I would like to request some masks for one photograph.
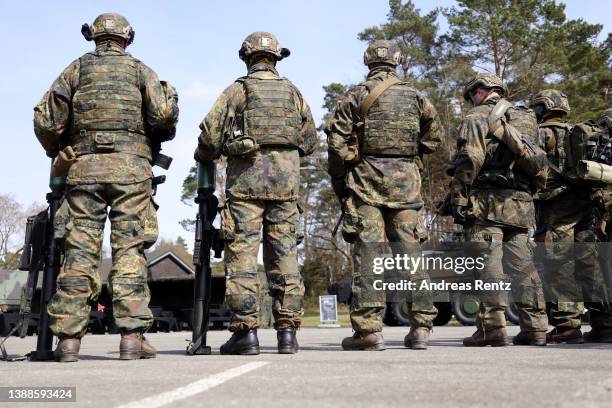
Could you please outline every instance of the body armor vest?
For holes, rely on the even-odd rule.
[[[78,155],[97,153],[124,152],[135,154],[150,159],[151,153],[145,133],[143,114],[143,103],[139,82],[137,61],[129,55],[101,54],[94,52],[85,54],[80,60],[80,77],[78,86],[72,101],[72,142]]]
[[[360,143],[360,151],[363,155],[408,157],[416,155],[418,151],[418,140],[420,132],[420,117],[415,90],[403,83],[399,83],[390,87],[381,94],[370,108],[364,120],[363,134]]]
[[[476,188],[491,189],[514,189],[524,191],[528,191],[532,190],[533,180],[519,169],[515,162],[516,157],[506,146],[499,142],[490,143],[486,156],[485,161],[479,174],[474,183]],[[509,107],[505,113],[505,117],[508,123],[520,132],[521,136],[536,146],[540,146],[539,137],[539,131],[536,117],[532,110],[524,107]]]
[[[254,138],[260,146],[274,146],[298,148],[302,122],[301,116],[295,104],[293,88],[290,82],[285,78],[271,79],[259,79],[248,77],[239,81],[244,84],[246,95],[246,106],[243,113],[244,135]]]

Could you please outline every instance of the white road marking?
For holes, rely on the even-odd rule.
[[[197,381],[185,386],[166,392],[122,405],[116,408],[155,408],[164,406],[190,397],[208,390],[234,378],[269,364],[268,362],[251,362],[210,376]]]

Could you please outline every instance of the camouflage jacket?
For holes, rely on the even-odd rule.
[[[76,59],[66,68],[53,83],[34,109],[34,129],[38,139],[49,157],[54,157],[62,147],[68,144],[67,138],[72,133],[70,120],[72,108],[72,98],[78,88],[80,76],[80,59]],[[67,183],[72,184],[95,183],[119,183],[123,184],[140,182],[152,177],[151,164],[147,159],[126,153],[105,153],[81,155],[70,168]],[[178,107],[175,99],[167,97],[155,72],[139,60],[135,60],[137,64],[142,97],[144,121],[149,129],[168,129],[176,125],[178,118]],[[126,53],[123,49],[109,42],[97,46],[95,52],[101,55]]]
[[[467,113],[461,124],[457,144],[457,153],[454,165],[454,173],[450,189],[451,198],[449,202],[453,205],[460,205],[468,207],[467,215],[470,220],[478,224],[505,226],[520,228],[532,228],[535,223],[535,214],[532,194],[527,191],[505,187],[483,186],[478,183],[479,176],[487,169],[509,169],[515,157],[506,146],[502,144],[489,132],[488,117],[500,97],[495,94],[480,105],[473,108]]]
[[[258,153],[252,158],[228,156],[226,187],[227,197],[251,200],[278,200],[285,201],[298,199],[300,183],[300,156],[312,154],[316,145],[317,135],[310,108],[297,88],[293,87],[296,107],[302,118],[300,148],[296,149],[261,147]],[[246,95],[243,83],[235,82],[224,90],[200,125],[201,131],[195,156],[197,160],[216,160],[222,155],[226,138],[232,131],[229,117],[233,112],[239,117],[246,107]],[[274,67],[264,64],[258,64],[250,68],[248,75],[257,78],[278,78],[279,74]]]
[[[389,67],[377,67],[370,71],[365,82],[353,87],[339,100],[335,109],[325,126],[325,131],[327,135],[329,163],[328,171],[334,185],[349,189],[368,205],[395,208],[420,208],[424,204],[421,195],[420,158],[378,157],[363,155],[355,166],[349,166],[344,161],[351,136],[362,120],[359,116],[359,107],[372,89],[382,81],[397,75],[394,69]],[[417,108],[420,115],[420,133],[418,143],[418,155],[429,154],[436,150],[441,140],[442,128],[436,110],[426,97],[416,91],[416,100],[406,103],[417,103]]]

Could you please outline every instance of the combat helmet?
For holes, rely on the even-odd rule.
[[[119,37],[127,41],[128,45],[132,43],[135,35],[134,31],[126,18],[116,13],[103,13],[96,18],[91,26],[86,23],[82,25],[81,32],[87,41],[95,40],[95,39],[107,36],[110,37]]]
[[[278,40],[274,35],[268,32],[254,32],[245,38],[239,51],[239,56],[242,61],[247,62],[250,56],[257,53],[266,53],[272,55],[278,61],[282,60],[290,55],[290,49],[280,47]]]
[[[403,62],[403,57],[400,48],[394,42],[386,40],[376,40],[370,43],[364,53],[364,64],[368,66],[375,63],[386,64],[396,66]]]
[[[561,112],[567,115],[570,111],[569,101],[566,95],[562,92],[557,90],[551,89],[547,89],[541,91],[536,94],[531,104],[532,109],[537,105],[543,105],[546,112],[552,112],[554,111]]]
[[[473,90],[478,87],[483,87],[487,89],[491,89],[496,88],[500,92],[501,96],[505,96],[507,93],[507,88],[501,79],[497,75],[490,73],[479,73],[466,84],[463,92],[463,96],[466,101],[470,102],[470,95]]]
[[[602,113],[598,121],[599,126],[607,128],[611,133],[612,131],[612,108],[609,108]]]

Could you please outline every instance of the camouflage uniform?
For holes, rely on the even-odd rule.
[[[442,131],[436,110],[427,98],[407,83],[402,81],[389,87],[373,104],[364,119],[359,116],[360,106],[369,93],[384,80],[398,77],[393,64],[373,66],[364,82],[350,89],[338,103],[325,128],[328,139],[329,171],[335,191],[341,201],[346,199],[343,234],[350,228],[356,231],[353,254],[354,270],[352,289],[353,297],[350,314],[352,326],[356,333],[368,334],[382,332],[382,316],[386,303],[385,292],[373,289],[373,281],[380,278],[373,274],[370,255],[377,245],[387,242],[393,243],[393,250],[411,254],[420,250],[419,242],[424,236],[420,168],[422,155],[434,152],[440,143]],[[409,318],[413,327],[431,328],[437,311],[433,304],[431,291],[415,291],[412,301],[408,302]],[[368,47],[365,58],[368,66],[369,52],[387,48],[390,55],[396,46],[386,41],[377,41]],[[408,278],[418,286],[423,281],[430,281],[426,270],[420,269]],[[359,149],[358,163],[348,156],[357,134]]]
[[[598,329],[603,328],[612,328],[612,267],[611,260],[612,252],[610,243],[612,239],[612,187],[608,186],[599,190],[601,205],[600,204],[597,231],[597,240],[602,243],[599,247],[601,251],[600,255],[602,270],[602,279],[605,284],[594,283],[601,287],[605,286],[606,289],[605,304],[587,304],[589,311],[589,318],[591,326]],[[598,122],[599,127],[607,131],[612,139],[612,109],[607,109],[601,115]]]
[[[535,241],[543,243],[538,252],[545,257],[538,256],[547,289],[552,299],[549,315],[553,326],[561,328],[580,328],[583,305],[579,300],[586,300],[593,291],[587,289],[584,298],[578,282],[586,283],[599,273],[598,254],[595,233],[595,211],[591,197],[593,188],[575,183],[570,183],[565,174],[566,160],[571,125],[565,122],[564,116],[570,111],[567,99],[563,93],[553,90],[545,90],[537,94],[532,104],[534,108],[541,107],[544,118],[539,127],[541,146],[545,149],[550,165],[546,188],[539,192],[536,203],[536,228],[534,236]]]
[[[547,330],[547,319],[541,282],[532,261],[532,251],[527,230],[534,226],[534,207],[529,180],[518,170],[512,170],[516,182],[515,186],[503,186],[487,180],[498,178],[490,176],[496,172],[511,169],[510,165],[515,159],[514,154],[491,133],[487,119],[501,96],[493,93],[479,105],[469,111],[461,124],[457,145],[454,176],[451,183],[451,205],[467,207],[464,229],[468,248],[485,257],[485,268],[479,272],[478,278],[486,282],[500,282],[507,276],[511,279],[513,300],[519,308],[521,330],[527,332],[533,331],[542,332]],[[477,318],[477,327],[484,332],[506,327],[505,309],[508,305],[506,291],[487,291],[480,294],[480,308]],[[483,74],[475,77],[501,85],[501,80],[493,75]],[[533,132],[537,134],[535,114],[533,118]],[[467,91],[464,97],[468,99]]]
[[[201,132],[196,156],[197,160],[216,160],[223,154],[227,156],[226,201],[222,209],[222,232],[225,242],[226,302],[232,314],[229,330],[233,332],[258,328],[260,289],[257,273],[257,258],[261,230],[263,225],[263,259],[273,303],[274,328],[299,327],[303,313],[304,286],[297,264],[297,232],[299,215],[297,202],[300,184],[300,157],[313,153],[316,141],[316,131],[309,106],[295,86],[288,80],[281,77],[271,64],[260,63],[249,67],[248,73],[223,91],[200,126]],[[267,44],[278,44],[270,33],[254,33],[248,37],[241,51],[241,56],[249,39]],[[237,152],[233,147],[245,144],[255,148],[248,152]]]
[[[175,127],[178,118],[177,95],[162,85],[154,71],[128,53],[115,42],[104,38],[98,40],[96,35],[116,26],[118,15],[102,15],[94,21],[93,28],[98,44],[95,50],[87,53],[70,64],[54,82],[35,108],[34,123],[36,135],[50,157],[54,157],[64,146],[72,146],[78,158],[70,167],[67,179],[67,190],[63,207],[68,213],[65,228],[65,261],[57,282],[58,288],[48,307],[52,332],[61,337],[81,337],[86,333],[91,305],[98,296],[101,286],[98,272],[107,208],[111,226],[111,242],[113,265],[109,278],[109,287],[113,301],[113,311],[117,326],[123,331],[145,331],[152,323],[152,314],[148,307],[150,296],[147,284],[147,268],[143,250],[154,243],[155,237],[145,237],[145,228],[156,224],[156,211],[151,197],[152,153],[148,136],[150,132]],[[133,33],[126,20],[119,16],[129,29],[125,34]]]

